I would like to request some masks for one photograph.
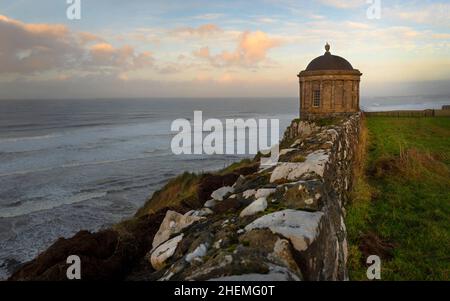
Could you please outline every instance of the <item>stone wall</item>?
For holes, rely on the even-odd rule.
[[[169,210],[153,241],[152,249],[146,255],[146,262],[154,268],[151,273],[134,272],[128,279],[151,280],[344,280],[348,279],[346,270],[347,253],[346,228],[344,223],[346,196],[352,182],[352,165],[355,148],[358,142],[361,115],[357,113],[334,124],[321,127],[312,122],[294,121],[285,133],[279,163],[275,166],[240,178],[231,186],[223,187],[213,192],[203,208],[182,214]]]

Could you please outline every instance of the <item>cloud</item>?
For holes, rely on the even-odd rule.
[[[81,32],[77,35],[79,35],[79,38],[82,44],[88,44],[92,42],[104,42],[104,39],[94,34],[87,32]]]
[[[269,50],[273,48],[278,47],[281,43],[280,39],[270,37],[265,33],[261,31],[249,32],[248,31],[241,34],[236,49],[233,51],[223,51],[216,55],[211,55],[209,47],[203,47],[193,52],[194,56],[202,59],[206,59],[211,62],[215,66],[255,66],[260,62],[264,61]]]
[[[446,26],[450,26],[450,4],[446,3],[436,3],[425,6],[406,7],[406,5],[390,8],[384,9],[384,14],[393,19],[407,21],[420,24],[428,24]]]
[[[172,34],[179,35],[194,35],[205,36],[222,32],[221,28],[214,24],[205,24],[197,27],[183,27],[177,28],[172,31]]]
[[[227,84],[231,83],[236,82],[237,79],[231,74],[229,73],[224,73],[219,77],[217,81],[218,83]]]
[[[365,0],[319,0],[321,3],[325,5],[343,9],[360,7],[361,6],[365,5],[367,1]]]
[[[352,29],[357,29],[365,30],[370,29],[370,25],[369,25],[365,23],[356,22],[348,21],[345,25]]]
[[[273,24],[279,22],[279,20],[275,18],[265,17],[261,17],[256,20],[260,23],[262,23]]]
[[[283,40],[290,41],[291,44],[303,44],[316,45],[322,49],[327,40],[332,46],[332,52],[363,53],[375,52],[377,53],[369,58],[380,57],[382,53],[393,55],[393,51],[400,51],[409,50],[413,48],[418,51],[427,45],[437,46],[446,40],[447,35],[427,29],[422,29],[412,26],[397,25],[381,26],[378,23],[345,21],[341,22],[324,20],[326,21],[319,21],[309,22],[303,27],[298,26],[290,29],[292,33],[290,36],[283,36]]]
[[[308,16],[310,19],[317,20],[322,20],[326,19],[326,17],[322,15],[315,14],[311,14]]]
[[[172,63],[161,67],[158,69],[158,73],[163,74],[174,74],[179,72],[179,66],[176,64]]]
[[[439,34],[441,33],[435,33],[437,34],[433,34],[432,36],[434,39],[449,40],[450,40],[450,33],[446,34],[445,33]]]
[[[119,48],[114,48],[111,44],[105,43],[99,43],[91,46],[89,51],[90,57],[87,62],[91,66],[101,66],[121,68],[122,70],[137,69],[152,65],[154,60],[151,52],[136,53],[133,47],[126,45]]]
[[[66,66],[68,61],[68,57],[81,55],[81,50],[71,45],[77,44],[76,37],[70,35],[68,29],[62,25],[34,24],[28,24],[0,15],[0,57],[1,73],[25,73],[51,69],[53,68]]]
[[[193,52],[194,56],[201,58],[205,58],[209,59],[211,57],[210,52],[208,47],[203,47]]]
[[[273,39],[269,37],[265,32],[257,31],[252,33],[246,32],[243,35],[240,42],[238,50],[243,56],[246,61],[251,63],[259,61],[265,58],[267,51],[271,49],[280,45],[280,41],[277,39]]]
[[[94,34],[86,32],[73,32],[63,25],[57,24],[29,24],[0,15],[0,74],[23,74],[27,75],[49,71],[83,70],[87,68],[93,71],[94,66],[100,66],[119,71],[142,68],[153,64],[152,54],[148,52],[137,52],[132,46],[125,46],[117,48],[107,43],[100,37]]]
[[[223,16],[223,14],[219,13],[209,13],[205,14],[199,15],[193,17],[193,19],[204,20],[210,20],[217,19]]]

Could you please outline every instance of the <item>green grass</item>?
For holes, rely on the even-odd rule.
[[[340,118],[322,118],[315,121],[315,123],[319,126],[328,126],[337,124],[341,122],[343,120]]]
[[[368,117],[367,124],[370,134],[369,159],[374,160],[383,155],[399,155],[401,147],[406,148],[416,148],[421,151],[428,151],[445,156],[444,160],[447,165],[450,164],[450,119],[446,117],[425,118],[415,117],[406,117],[402,118],[388,117]]]
[[[186,172],[172,179],[162,188],[154,193],[150,199],[139,209],[135,215],[137,217],[149,214],[155,213],[159,210],[171,206],[176,207],[183,203],[190,204],[193,206],[199,206],[197,196],[197,190],[201,175],[199,175],[192,173]]]
[[[243,159],[243,160],[233,163],[220,171],[219,174],[222,175],[228,174],[234,172],[239,169],[247,167],[250,167],[256,163],[252,160],[250,159]]]
[[[363,132],[364,137],[360,156],[355,173],[356,179],[346,220],[348,231],[350,255],[349,260],[350,280],[366,280],[366,267],[363,261],[368,249],[375,255],[382,255],[382,280],[449,280],[450,274],[450,117],[418,118],[370,117],[366,119],[367,130]],[[371,242],[366,239],[371,236]]]

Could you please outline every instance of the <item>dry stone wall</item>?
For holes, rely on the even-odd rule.
[[[356,113],[324,127],[310,121],[293,121],[284,136],[279,163],[274,167],[263,169],[249,175],[239,177],[234,185],[223,187],[211,193],[211,197],[202,209],[190,211],[184,214],[168,211],[145,258],[153,268],[150,273],[140,274],[140,280],[338,280],[348,279],[346,266],[347,254],[346,228],[344,223],[346,196],[352,184],[352,174],[355,149],[358,143],[361,115]]]

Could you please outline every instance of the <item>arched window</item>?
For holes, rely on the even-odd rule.
[[[313,107],[320,107],[321,96],[320,91],[321,90],[314,90],[313,93]]]

